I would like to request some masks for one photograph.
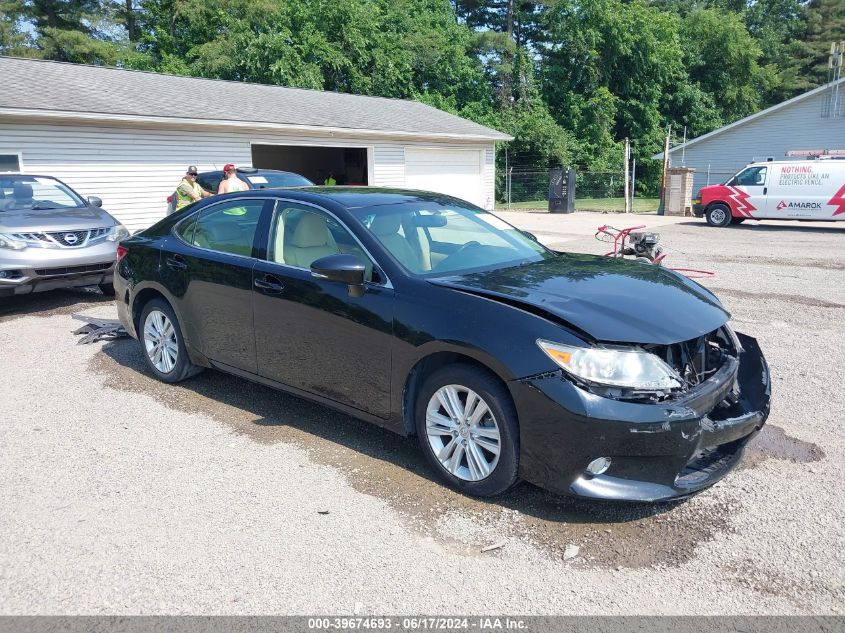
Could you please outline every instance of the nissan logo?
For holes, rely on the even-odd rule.
[[[78,237],[75,233],[68,233],[64,235],[64,241],[69,245],[71,245],[76,244],[79,238]]]

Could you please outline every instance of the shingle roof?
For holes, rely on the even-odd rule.
[[[476,140],[511,140],[510,136],[432,107],[414,101],[169,75],[138,71],[27,59],[0,57],[0,113],[21,110],[43,113],[97,114],[102,119],[129,117],[223,122],[229,121],[247,124],[323,128],[436,137],[463,137]]]

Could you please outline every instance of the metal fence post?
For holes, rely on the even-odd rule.
[[[630,199],[631,197],[631,212],[633,212],[634,208],[635,191],[636,175],[636,158],[633,158],[632,171],[631,194]]]
[[[624,171],[624,213],[630,213],[629,204],[629,174],[630,146],[628,137],[625,137],[624,142],[623,173]]]
[[[507,193],[507,207],[510,212],[511,208],[511,197],[512,175],[513,167],[510,167],[507,174],[507,187],[506,185]]]

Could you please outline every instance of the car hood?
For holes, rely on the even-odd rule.
[[[78,230],[113,226],[118,222],[104,210],[96,207],[77,208],[49,210],[35,210],[31,209],[15,210],[0,210],[0,233],[7,232],[28,232]]]
[[[731,317],[716,297],[700,285],[673,271],[649,264],[597,256],[576,254],[561,254],[547,260],[515,267],[434,279],[432,283],[514,304],[557,321],[562,321],[585,333],[597,341],[646,344],[671,344],[698,337],[721,326]]]

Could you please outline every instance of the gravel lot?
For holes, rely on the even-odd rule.
[[[792,223],[713,229],[694,219],[588,214],[567,216],[515,213],[502,215],[561,249],[597,253],[607,249],[591,237],[596,225],[610,221],[617,226],[644,223],[659,230],[670,253],[667,264],[715,270],[717,277],[706,281],[733,313],[735,328],[759,339],[772,368],[775,398],[769,424],[748,452],[743,466],[718,485],[686,502],[651,507],[580,503],[522,484],[503,498],[486,502],[465,498],[433,482],[414,443],[316,405],[210,370],[181,386],[160,385],[145,372],[137,343],[128,339],[76,347],[71,312],[113,317],[113,305],[91,291],[58,292],[0,302],[0,523],[0,614],[369,614],[373,613],[500,614],[845,614],[845,440],[843,435],[845,336],[845,227]]]

